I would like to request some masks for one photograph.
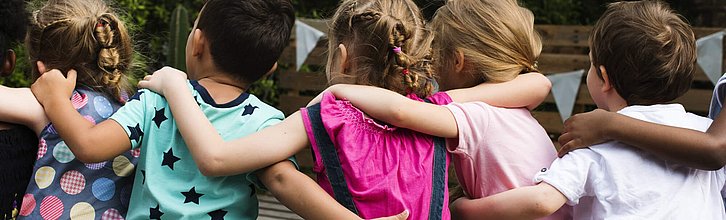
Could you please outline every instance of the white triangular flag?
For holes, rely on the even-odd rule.
[[[577,70],[577,71],[555,74],[546,75],[552,83],[552,88],[551,90],[560,115],[563,122],[571,116],[574,106],[576,99],[578,95],[582,77],[586,70]]]
[[[324,33],[303,22],[299,20],[296,20],[296,69],[299,70],[302,65],[312,51],[316,46],[321,37],[325,35]]]
[[[723,71],[722,72],[723,58],[723,39],[726,32],[722,31],[711,35],[701,38],[696,41],[698,54],[697,61],[699,65],[714,85],[716,84]]]

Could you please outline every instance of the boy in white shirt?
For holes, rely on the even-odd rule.
[[[611,141],[572,152],[554,161],[549,170],[544,169],[534,177],[540,185],[518,188],[478,200],[462,200],[454,204],[460,209],[478,210],[485,219],[488,214],[509,215],[509,219],[532,219],[546,216],[556,211],[564,204],[573,205],[574,219],[726,219],[723,202],[720,194],[726,180],[724,169],[713,171],[698,170],[660,159],[651,154],[619,142]],[[686,112],[680,104],[665,104],[684,94],[690,87],[696,67],[695,38],[690,26],[661,1],[639,1],[635,2],[620,2],[611,4],[595,26],[590,38],[591,65],[587,78],[588,91],[599,108],[653,123],[704,131],[709,127],[712,120]]]

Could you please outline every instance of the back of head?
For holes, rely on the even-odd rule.
[[[620,2],[610,4],[605,12],[595,26],[590,38],[592,58],[592,62],[595,67],[604,66],[611,83],[621,97],[630,105],[648,105],[671,101],[681,96],[690,88],[693,78],[696,65],[696,48],[694,34],[690,27],[679,15],[675,13],[665,4],[659,1],[640,1],[636,2]]]
[[[332,25],[329,31],[329,51],[335,51],[339,44],[345,44],[348,53],[347,62],[349,75],[331,79],[331,83],[336,83],[342,81],[351,81],[356,84],[369,85],[385,88],[402,94],[414,93],[422,97],[430,95],[433,91],[433,73],[430,67],[431,55],[430,47],[432,36],[425,28],[425,24],[418,8],[412,0],[343,0],[332,19]],[[328,63],[328,73],[334,61],[334,56],[329,56]]]
[[[0,2],[0,60],[3,60],[3,57],[6,50],[10,49],[12,43],[16,41],[20,41],[25,35],[28,22],[28,16],[25,7],[26,4],[24,0],[4,0]]]
[[[74,68],[78,73],[78,83],[104,93],[121,101],[122,93],[130,92],[131,88],[126,75],[131,67],[132,61],[133,48],[129,34],[125,26],[108,6],[101,0],[49,0],[43,7],[33,13],[31,25],[26,42],[32,65],[37,61],[43,61],[48,69],[59,69],[65,72]],[[36,65],[33,65],[33,78],[37,78],[39,74]]]
[[[210,50],[214,64],[223,71],[231,74],[240,82],[249,84],[255,82],[268,72],[279,58],[284,48],[288,45],[292,27],[294,23],[294,10],[289,0],[208,0],[201,12],[197,26],[204,34],[210,43]]]
[[[465,60],[464,73],[470,74],[475,78],[480,78],[484,81],[499,82],[512,80],[519,74],[525,72],[538,72],[536,62],[542,50],[542,44],[539,36],[534,29],[534,15],[527,9],[519,6],[515,0],[451,0],[438,10],[432,22],[432,26],[436,34],[434,45],[436,57],[437,72],[442,73],[453,70],[457,51],[462,52]]]

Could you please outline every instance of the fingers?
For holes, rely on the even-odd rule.
[[[572,133],[566,132],[560,135],[558,139],[558,143],[563,146],[567,143],[571,141],[574,137],[574,135]]]
[[[76,82],[77,78],[77,71],[76,71],[73,69],[72,69],[68,71],[67,76],[68,77],[66,77],[68,81]]]
[[[45,73],[47,69],[46,68],[46,67],[42,61],[37,61],[36,63],[39,73],[41,74]]]
[[[396,214],[396,219],[402,220],[406,220],[407,219],[409,215],[409,212],[410,211],[406,210],[405,211],[397,215]]]

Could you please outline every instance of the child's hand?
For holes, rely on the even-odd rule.
[[[31,85],[31,90],[40,104],[46,106],[50,101],[61,100],[67,100],[71,97],[76,84],[76,80],[77,74],[75,70],[69,70],[67,74],[67,79],[60,70],[54,69],[46,72],[46,68],[42,62],[38,61],[38,70],[42,75]]]
[[[409,211],[407,210],[406,210],[401,213],[394,216],[385,217],[373,219],[374,220],[405,220],[407,219],[409,215]]]
[[[186,86],[186,82],[187,76],[183,71],[178,70],[171,67],[163,67],[163,68],[154,72],[153,75],[148,75],[142,80],[138,84],[138,88],[145,88],[153,91],[163,96],[165,91],[171,89],[175,86]]]
[[[597,109],[590,112],[574,115],[564,122],[565,132],[559,137],[558,141],[562,146],[558,154],[561,157],[571,151],[604,142],[608,139],[606,131],[615,113],[608,112],[601,109]]]

